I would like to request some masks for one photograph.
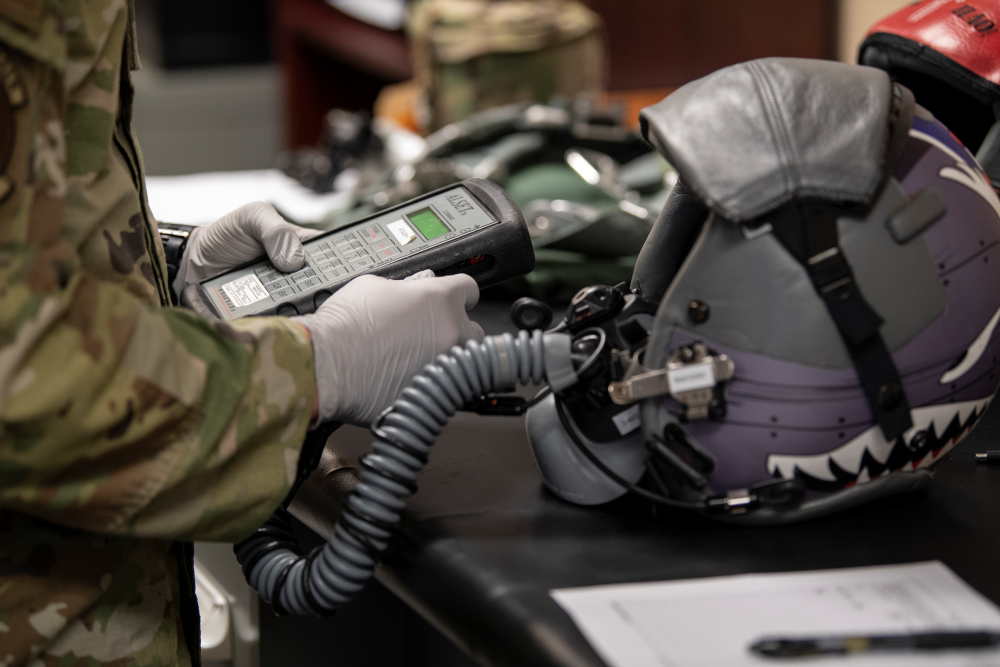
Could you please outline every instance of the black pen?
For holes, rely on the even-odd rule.
[[[750,647],[751,651],[762,656],[774,658],[793,658],[820,655],[838,655],[863,652],[886,651],[911,651],[988,648],[1000,645],[1000,633],[988,632],[937,632],[900,635],[848,636],[794,639],[782,638],[766,638],[758,641]]]

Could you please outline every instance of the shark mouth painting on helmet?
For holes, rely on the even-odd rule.
[[[972,429],[991,403],[990,397],[978,400],[912,409],[914,424],[911,430],[892,442],[887,442],[878,427],[870,427],[841,447],[829,453],[814,456],[770,455],[767,460],[768,470],[776,477],[801,479],[809,490],[830,491],[864,483],[890,473],[900,471],[906,472],[929,467],[954,448]]]

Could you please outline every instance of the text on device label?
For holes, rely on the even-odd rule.
[[[248,274],[222,285],[222,289],[236,307],[246,306],[266,298],[270,295],[256,274]]]
[[[709,362],[686,366],[668,371],[667,376],[671,395],[675,394],[713,387],[716,385],[713,364]]]
[[[398,220],[385,225],[398,241],[400,245],[406,245],[413,241],[417,238],[416,234],[403,220]]]
[[[641,424],[640,407],[636,404],[611,418],[621,436],[625,436],[639,428]]]

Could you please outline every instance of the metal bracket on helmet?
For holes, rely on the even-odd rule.
[[[671,357],[665,369],[651,370],[643,367],[639,360],[642,349],[634,354],[624,380],[610,383],[608,391],[613,401],[621,405],[626,405],[642,399],[668,394],[685,406],[685,419],[709,419],[711,405],[719,400],[715,390],[717,385],[732,378],[735,367],[733,361],[724,354],[712,355],[703,343],[697,342],[682,347]]]
[[[756,507],[758,503],[757,497],[748,489],[737,489],[729,492],[724,496],[707,500],[706,508],[709,512],[718,513],[727,513],[731,515],[738,515],[745,514]]]
[[[762,508],[777,510],[790,511],[801,506],[807,489],[800,479],[785,479],[779,478],[760,483],[747,488],[731,490],[725,495],[707,499],[705,508],[708,513],[715,515],[723,514],[734,517],[751,513]]]

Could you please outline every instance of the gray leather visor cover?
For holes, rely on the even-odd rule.
[[[836,201],[869,204],[880,182],[889,136],[889,115],[892,96],[891,81],[885,72],[872,68],[818,60],[769,57],[728,67],[685,85],[659,103],[640,112],[643,136],[677,168],[681,176],[710,207],[728,219],[739,222],[753,219],[794,198],[814,196]]]

